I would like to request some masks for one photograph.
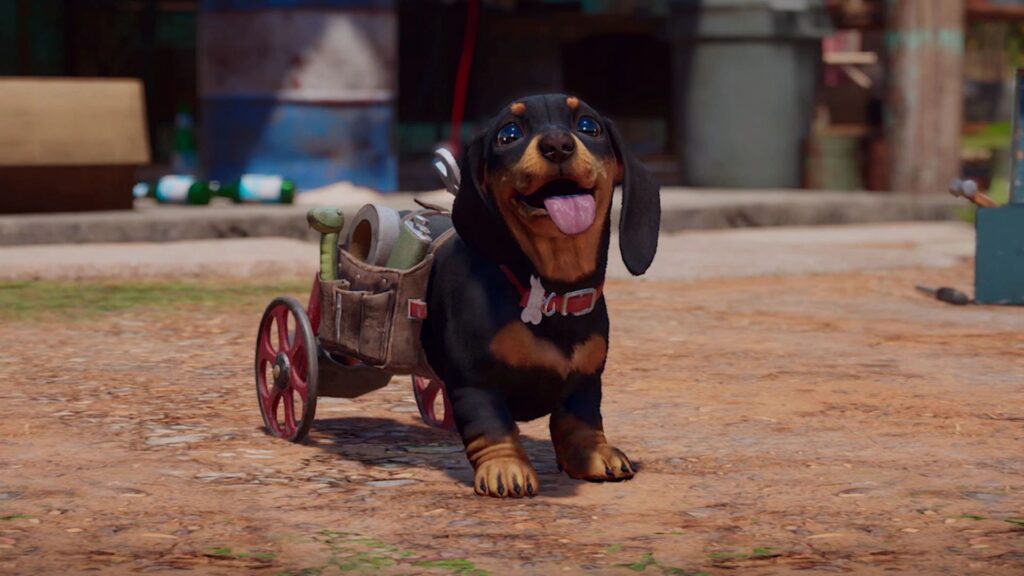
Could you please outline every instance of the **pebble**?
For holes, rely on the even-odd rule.
[[[704,518],[709,516],[715,512],[715,509],[706,507],[700,508],[693,508],[686,511],[686,514],[692,517],[697,518]]]
[[[159,446],[181,444],[196,442],[206,439],[208,437],[203,434],[186,434],[188,435],[151,437],[146,440],[146,444],[150,446]]]
[[[844,490],[837,493],[837,496],[842,497],[861,497],[871,490],[864,488],[852,488],[850,489]]]
[[[463,447],[458,445],[423,445],[419,446],[404,446],[403,448],[408,452],[420,454],[443,454],[458,453],[463,451]]]
[[[1000,494],[995,494],[983,492],[964,492],[963,495],[968,498],[988,502],[998,502],[1004,500],[1006,497]]]
[[[195,478],[199,480],[208,481],[227,479],[241,479],[246,477],[246,474],[242,473],[214,472],[206,472],[195,475]]]
[[[394,487],[408,485],[417,483],[417,480],[411,479],[391,479],[387,480],[378,480],[367,482],[367,485],[377,487]]]
[[[65,532],[72,533],[78,533],[83,532],[83,529],[79,528],[70,528],[65,530],[67,531]]]

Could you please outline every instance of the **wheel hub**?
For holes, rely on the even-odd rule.
[[[282,390],[287,389],[290,379],[291,368],[289,358],[283,353],[278,353],[275,360],[272,370],[274,381],[274,386]]]

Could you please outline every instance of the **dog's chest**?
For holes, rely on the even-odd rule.
[[[607,351],[607,342],[603,335],[597,334],[590,334],[569,345],[560,345],[555,341],[536,334],[519,321],[513,321],[501,328],[490,343],[490,351],[498,361],[512,368],[526,370],[538,370],[552,373],[564,380],[571,374],[589,375],[596,374],[603,367]]]

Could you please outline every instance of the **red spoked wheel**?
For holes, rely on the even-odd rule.
[[[300,303],[291,298],[280,297],[273,300],[266,308],[259,327],[255,357],[255,369],[257,397],[265,428],[269,434],[299,443],[305,438],[315,415],[318,386],[318,346],[308,318]]]
[[[443,382],[417,375],[413,375],[413,392],[422,420],[427,424],[433,427],[450,431],[455,429],[453,411],[445,390]]]

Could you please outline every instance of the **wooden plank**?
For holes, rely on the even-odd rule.
[[[48,166],[135,165],[148,163],[150,159],[142,85],[137,79],[0,78],[0,166]]]
[[[959,147],[962,117],[964,0],[894,0],[889,3],[887,39],[889,50],[889,87],[887,95],[887,136],[890,153],[890,189],[899,191],[944,194],[948,182],[959,174]]]

